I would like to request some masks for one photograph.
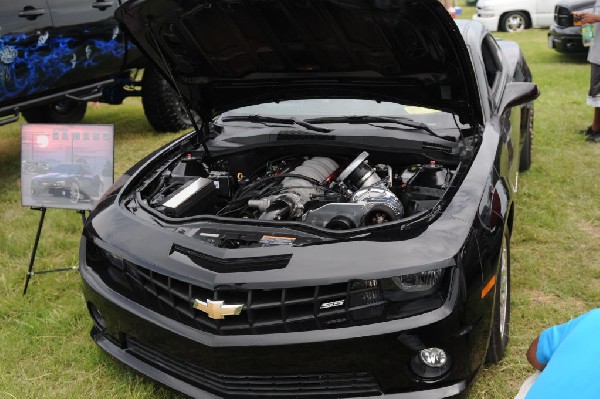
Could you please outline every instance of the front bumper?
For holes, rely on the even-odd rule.
[[[552,25],[548,33],[548,47],[554,49],[557,51],[563,53],[585,53],[589,50],[587,47],[583,46],[580,26],[574,26],[563,28],[556,25]]]
[[[66,183],[51,181],[41,181],[39,182],[35,182],[31,184],[31,189],[33,193],[40,195],[46,194],[47,195],[65,195],[69,192],[65,184]]]
[[[95,327],[91,334],[96,343],[105,351],[115,358],[133,369],[139,373],[148,377],[163,385],[170,387],[185,395],[193,398],[214,399],[222,398],[222,396],[218,396],[208,392],[194,384],[173,376],[173,374],[164,371],[160,368],[156,367],[110,341],[99,332]],[[417,392],[410,392],[384,395],[385,398],[396,399],[425,399],[459,397],[466,390],[468,381],[461,381],[451,385],[439,388],[435,388]],[[377,395],[375,396],[362,396],[359,398],[379,398],[383,396]],[[264,396],[272,396],[264,392]]]
[[[474,14],[476,15],[473,15],[472,19],[481,23],[491,32],[494,32],[498,30],[499,22],[499,17],[498,15],[490,16],[479,16],[478,14]]]
[[[428,313],[400,320],[355,327],[290,333],[234,336],[215,336],[195,329],[152,311],[110,289],[90,267],[82,264],[83,289],[87,304],[95,324],[91,334],[99,346],[125,364],[156,381],[191,397],[212,398],[316,397],[323,398],[356,397],[429,398],[453,397],[465,391],[483,356],[487,343],[487,334],[482,322],[468,326],[462,326],[459,302],[459,278],[454,279],[453,295],[443,307]],[[444,348],[452,362],[450,369],[442,376],[427,379],[417,376],[410,368],[411,361],[420,349],[433,346]]]

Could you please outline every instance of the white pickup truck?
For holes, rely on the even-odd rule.
[[[557,0],[479,0],[476,5],[477,9],[477,14],[473,15],[473,19],[479,21],[485,25],[488,30],[493,31],[502,31],[515,32],[523,30],[527,28],[546,28],[550,26],[553,20],[554,10]]]

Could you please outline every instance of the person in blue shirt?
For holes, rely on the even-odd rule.
[[[600,309],[595,309],[563,324],[553,326],[543,331],[531,344],[526,355],[530,364],[540,372],[527,392],[522,388],[517,398],[535,399],[572,398],[585,399],[600,398]],[[529,385],[530,379],[523,385]]]

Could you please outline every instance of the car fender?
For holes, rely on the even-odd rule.
[[[504,66],[506,71],[509,76],[514,76],[517,64],[522,57],[522,53],[518,43],[508,40],[504,40],[496,38],[496,41],[504,54],[505,58],[505,64]]]

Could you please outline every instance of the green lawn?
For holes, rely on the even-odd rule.
[[[589,144],[576,132],[590,124],[593,110],[585,105],[589,68],[584,58],[561,55],[546,47],[546,30],[531,30],[516,34],[497,34],[502,38],[519,41],[542,93],[535,105],[535,136],[532,169],[520,176],[512,248],[511,340],[506,358],[497,365],[482,369],[470,394],[470,398],[508,398],[514,396],[520,384],[531,371],[523,354],[530,342],[544,327],[564,321],[600,304],[600,226],[598,168],[600,144]],[[77,271],[34,276],[26,296],[22,295],[24,279],[39,218],[39,212],[20,206],[19,178],[20,123],[0,128],[0,292],[0,398],[176,398],[173,394],[138,376],[100,351],[89,337],[91,325],[80,289],[80,278]],[[117,175],[151,150],[175,138],[177,134],[153,134],[145,119],[138,99],[129,99],[123,106],[91,105],[84,123],[115,123],[115,171]],[[78,261],[78,243],[81,226],[79,215],[73,211],[52,209],[48,212],[36,263],[37,270],[75,265]],[[463,11],[464,16],[473,14],[470,8]]]

